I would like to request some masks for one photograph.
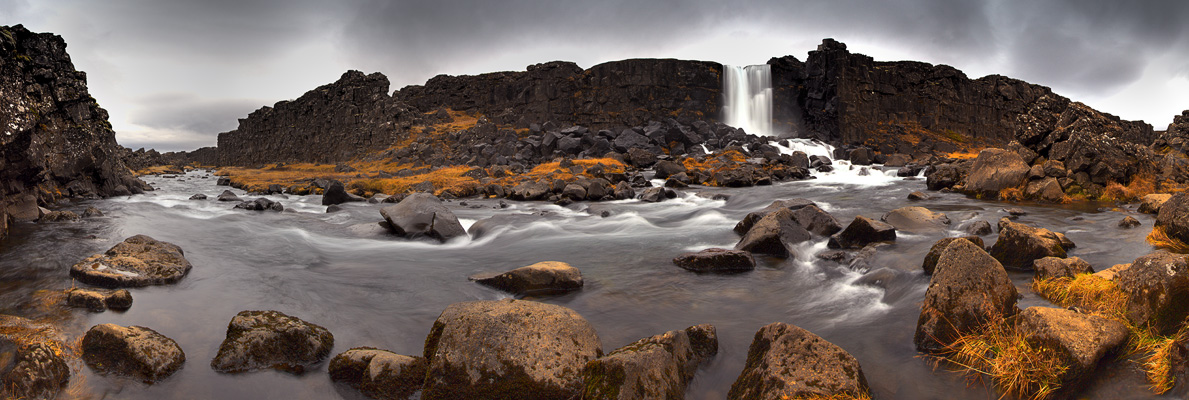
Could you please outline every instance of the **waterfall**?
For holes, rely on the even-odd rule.
[[[723,107],[723,122],[733,127],[740,128],[751,134],[765,136],[773,135],[772,128],[773,92],[770,65],[737,66],[723,65],[723,89],[725,100]]]

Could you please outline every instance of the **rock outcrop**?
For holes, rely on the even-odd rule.
[[[0,132],[0,210],[0,238],[7,234],[7,215],[19,213],[23,209],[52,204],[65,197],[92,198],[132,194],[151,189],[148,185],[132,176],[120,156],[123,148],[117,144],[107,113],[88,92],[85,73],[76,70],[66,50],[67,45],[60,36],[47,33],[32,33],[21,25],[0,27]]]

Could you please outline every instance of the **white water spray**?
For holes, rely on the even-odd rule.
[[[723,89],[725,97],[725,102],[723,108],[723,122],[728,125],[742,129],[746,132],[754,135],[767,136],[773,135],[772,128],[773,91],[770,66],[765,64],[746,66],[723,66]]]

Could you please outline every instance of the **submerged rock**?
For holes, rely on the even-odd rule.
[[[82,342],[83,358],[90,367],[100,372],[135,377],[147,383],[151,383],[167,378],[181,368],[185,361],[185,354],[175,341],[151,329],[140,326],[125,327],[112,324],[103,324],[92,327],[85,335]]]
[[[330,378],[334,381],[349,385],[368,397],[378,399],[409,399],[420,389],[426,376],[427,366],[425,358],[400,355],[384,350],[366,347],[357,347],[346,351],[332,358],[328,367]]]
[[[943,213],[934,212],[923,207],[903,207],[888,212],[881,217],[881,221],[888,223],[900,231],[937,231],[944,230],[951,222],[947,216]]]
[[[914,191],[907,196],[907,199],[911,201],[917,201],[926,200],[932,197],[922,192],[918,191]]]
[[[0,351],[7,353],[5,357],[0,357],[0,370],[3,374],[0,378],[4,395],[20,399],[54,399],[69,381],[71,368],[64,357],[67,347],[55,328],[15,316],[0,315]]]
[[[1135,218],[1131,216],[1127,216],[1118,222],[1117,226],[1122,228],[1127,229],[1133,228],[1141,225],[1141,222]]]
[[[573,398],[582,393],[581,369],[590,361],[602,356],[600,341],[592,325],[575,312],[567,308],[529,301],[507,299],[498,301],[476,301],[453,304],[447,307],[434,323],[426,342],[424,353],[430,365],[421,398],[427,400],[473,398],[544,399]]]
[[[52,211],[42,216],[38,219],[38,223],[53,222],[76,222],[81,220],[80,216],[71,211]]]
[[[1016,313],[1017,291],[1001,264],[980,247],[967,240],[953,240],[941,253],[925,296],[914,339],[917,349],[925,353],[940,354],[961,335],[974,332],[990,321],[1011,316]]]
[[[333,335],[323,327],[276,311],[241,311],[229,323],[225,340],[220,345],[217,355],[211,362],[211,367],[219,372],[234,373],[253,371],[263,369],[272,369],[299,374],[328,356],[334,343]]]
[[[977,236],[982,236],[987,235],[993,233],[993,230],[989,222],[979,219],[981,220],[976,220],[968,224],[965,228],[965,232],[970,235]]]
[[[863,398],[868,396],[869,388],[861,367],[855,358],[841,348],[799,327],[779,322],[762,327],[755,335],[748,352],[747,361],[741,374],[732,385],[727,397],[731,400],[755,400],[811,398]]]
[[[1091,265],[1078,257],[1061,258],[1055,257],[1046,257],[1034,261],[1035,273],[1035,279],[1040,280],[1040,279],[1059,278],[1063,277],[1070,278],[1080,274],[1093,273],[1094,271]]]
[[[841,248],[861,248],[872,243],[890,241],[895,241],[896,237],[896,230],[892,225],[882,222],[873,220],[860,215],[856,217],[843,231],[831,236],[827,247],[836,249]]]
[[[793,219],[793,212],[787,209],[780,209],[763,217],[751,228],[735,246],[735,250],[741,250],[753,253],[764,254],[785,258],[793,256],[792,245],[812,239],[810,233]]]
[[[716,330],[712,325],[698,325],[682,330],[673,331],[636,341],[612,352],[605,356],[588,362],[582,372],[584,392],[581,399],[684,399],[686,387],[693,378],[698,366],[707,361],[717,353],[718,345]]]
[[[114,290],[94,290],[78,288],[72,288],[65,291],[67,304],[74,307],[86,308],[95,312],[101,312],[107,309],[118,310],[126,310],[131,307],[133,300],[130,292],[124,289]]]
[[[696,252],[683,254],[673,259],[673,263],[679,267],[693,272],[738,272],[754,270],[756,262],[750,252],[739,250],[733,250],[718,248],[711,248]]]
[[[261,197],[254,200],[242,202],[234,207],[236,209],[242,209],[256,211],[263,211],[267,210],[276,211],[283,211],[284,209],[283,205],[279,202],[275,202],[269,199]]]
[[[932,245],[925,258],[922,264],[922,268],[925,274],[929,275],[933,274],[937,263],[942,253],[950,243],[956,240],[967,240],[974,244],[980,248],[984,248],[984,243],[981,238],[974,236],[969,236],[965,237],[960,237],[944,238],[936,242]]]
[[[430,237],[444,242],[452,238],[467,235],[455,215],[435,196],[425,193],[416,193],[408,196],[396,205],[385,207],[380,210],[381,214],[389,224],[389,229],[397,235],[409,238]]]
[[[580,270],[566,263],[555,261],[544,261],[496,275],[480,275],[471,277],[471,279],[481,284],[516,294],[522,295],[531,294],[545,294],[560,293],[580,289],[584,284]]]
[[[82,216],[84,218],[90,218],[101,217],[105,215],[97,208],[92,206],[88,206],[85,210]]]
[[[990,250],[990,254],[998,260],[1004,267],[1019,270],[1032,270],[1034,260],[1049,257],[1066,258],[1066,247],[1072,247],[1072,242],[1065,243],[1068,239],[1047,229],[1031,227],[1023,224],[1012,222],[1005,217],[999,221],[1000,230],[998,239]]]
[[[1067,384],[1083,380],[1098,367],[1099,361],[1113,354],[1125,344],[1129,335],[1127,327],[1121,322],[1097,316],[1084,314],[1066,309],[1046,307],[1029,307],[1018,315],[1016,329],[1028,342],[1041,347],[1052,349],[1064,365],[1070,367],[1060,375],[1061,381]]]
[[[1160,251],[1137,258],[1128,268],[1119,270],[1113,280],[1128,297],[1126,317],[1136,326],[1150,326],[1163,334],[1175,332],[1189,314],[1189,303],[1184,300],[1189,297],[1189,260],[1188,256]]]
[[[107,287],[137,287],[175,283],[184,277],[193,266],[185,258],[181,248],[171,243],[156,240],[146,235],[136,235],[125,240],[102,254],[95,254],[72,266],[70,275],[82,282],[93,285]]]

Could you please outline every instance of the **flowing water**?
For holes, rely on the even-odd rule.
[[[761,65],[739,66],[723,65],[723,80],[724,104],[722,108],[723,122],[728,125],[742,129],[746,132],[754,135],[769,136],[773,135],[772,128],[773,92],[770,66],[766,64]]]
[[[507,270],[545,260],[565,261],[581,269],[587,285],[577,293],[533,299],[572,308],[594,324],[607,352],[643,337],[707,322],[718,327],[720,353],[700,369],[688,391],[688,399],[722,399],[741,370],[754,332],[764,325],[779,321],[798,325],[846,349],[859,360],[877,399],[985,399],[998,397],[984,385],[934,365],[916,353],[911,339],[928,280],[919,267],[930,245],[941,237],[962,235],[958,227],[977,218],[993,223],[1005,214],[1002,204],[935,192],[932,200],[909,203],[907,193],[925,188],[922,180],[906,180],[876,169],[861,177],[843,162],[838,171],[818,179],[742,189],[694,189],[673,200],[657,203],[626,201],[576,204],[566,207],[530,202],[510,202],[506,209],[487,199],[448,202],[465,226],[494,215],[522,214],[523,220],[483,237],[436,244],[394,238],[378,227],[380,204],[350,203],[342,212],[326,214],[320,196],[268,196],[285,204],[286,212],[246,212],[212,199],[222,190],[206,172],[191,172],[178,179],[146,177],[158,190],[143,195],[65,205],[68,210],[94,205],[107,215],[74,223],[18,224],[0,246],[0,312],[37,317],[31,302],[38,290],[70,287],[69,266],[134,234],[144,234],[180,245],[195,268],[177,285],[132,289],[135,303],[126,313],[71,311],[60,323],[75,336],[94,324],[144,325],[176,340],[188,355],[186,365],[175,375],[152,386],[121,378],[100,376],[81,366],[70,394],[91,398],[154,399],[163,398],[284,399],[352,398],[353,394],[332,384],[323,365],[301,377],[269,370],[229,376],[209,368],[231,318],[241,310],[275,309],[327,327],[335,336],[333,355],[355,346],[370,346],[419,355],[432,322],[447,305],[461,301],[502,299],[510,295],[467,281],[470,274]],[[894,208],[918,204],[947,214],[954,221],[949,230],[900,234],[894,244],[881,247],[869,264],[898,271],[883,287],[857,284],[863,272],[813,256],[826,250],[824,237],[799,245],[796,259],[759,258],[756,271],[732,275],[695,274],[675,267],[670,260],[683,252],[734,245],[739,237],[731,229],[744,215],[776,200],[799,197],[813,200],[845,224],[858,214],[876,218]],[[1065,232],[1079,246],[1070,253],[1102,269],[1153,251],[1143,240],[1154,218],[1129,211],[1098,210],[1095,206],[1027,206],[1017,221]],[[1125,360],[1090,385],[1088,398],[1151,398],[1133,365]],[[1029,274],[1011,273],[1026,306],[1047,304],[1028,290]],[[1145,223],[1141,229],[1124,230],[1114,225],[1127,213]],[[206,193],[212,200],[187,200],[194,193]],[[709,199],[709,195],[730,194],[728,200]]]

